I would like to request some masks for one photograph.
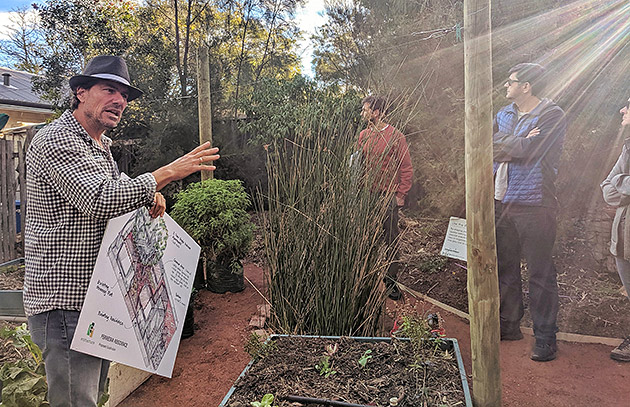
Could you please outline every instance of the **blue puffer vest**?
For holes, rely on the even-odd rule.
[[[525,158],[514,158],[509,161],[508,170],[508,187],[502,202],[531,206],[550,206],[555,207],[557,204],[555,186],[558,165],[565,129],[563,125],[551,134],[546,135],[546,138],[552,138],[550,143],[545,142],[545,152],[536,154]],[[564,121],[564,114],[558,106],[549,99],[543,99],[535,109],[518,119],[517,106],[513,103],[504,107],[497,113],[494,124],[495,130],[501,133],[518,137],[526,137],[531,130],[542,125],[542,116],[548,113],[559,115]],[[495,162],[494,167],[495,174],[499,163]]]

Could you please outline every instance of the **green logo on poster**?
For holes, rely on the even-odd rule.
[[[87,331],[87,335],[90,337],[92,337],[94,332],[94,327],[95,323],[93,321],[89,326]]]

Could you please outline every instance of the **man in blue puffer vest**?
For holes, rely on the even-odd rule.
[[[538,96],[545,86],[545,69],[538,64],[524,63],[511,67],[509,78],[505,83],[507,99],[513,102],[502,108],[495,117],[493,138],[495,189],[495,215],[500,298],[501,340],[518,340],[524,337],[519,328],[524,309],[521,276],[521,256],[526,259],[529,276],[530,312],[534,328],[535,342],[530,357],[536,361],[547,361],[555,359],[557,352],[556,342],[558,299],[557,273],[551,256],[556,234],[556,222],[557,202],[555,185],[559,159],[566,130],[566,120],[564,111],[550,100]]]

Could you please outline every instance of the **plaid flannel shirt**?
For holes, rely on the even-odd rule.
[[[155,178],[149,173],[130,179],[121,179],[115,162],[110,152],[111,139],[102,136],[103,147],[93,140],[70,112],[66,110],[61,117],[39,131],[33,139],[27,154],[27,213],[25,223],[25,262],[24,305],[27,317],[54,309],[81,310],[108,220],[152,203],[157,185]]]

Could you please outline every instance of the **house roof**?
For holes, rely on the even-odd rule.
[[[21,71],[0,67],[0,104],[10,105],[52,109],[52,105],[46,101],[42,100],[32,89],[31,79],[36,75]],[[9,86],[5,85],[5,78],[8,73]]]

